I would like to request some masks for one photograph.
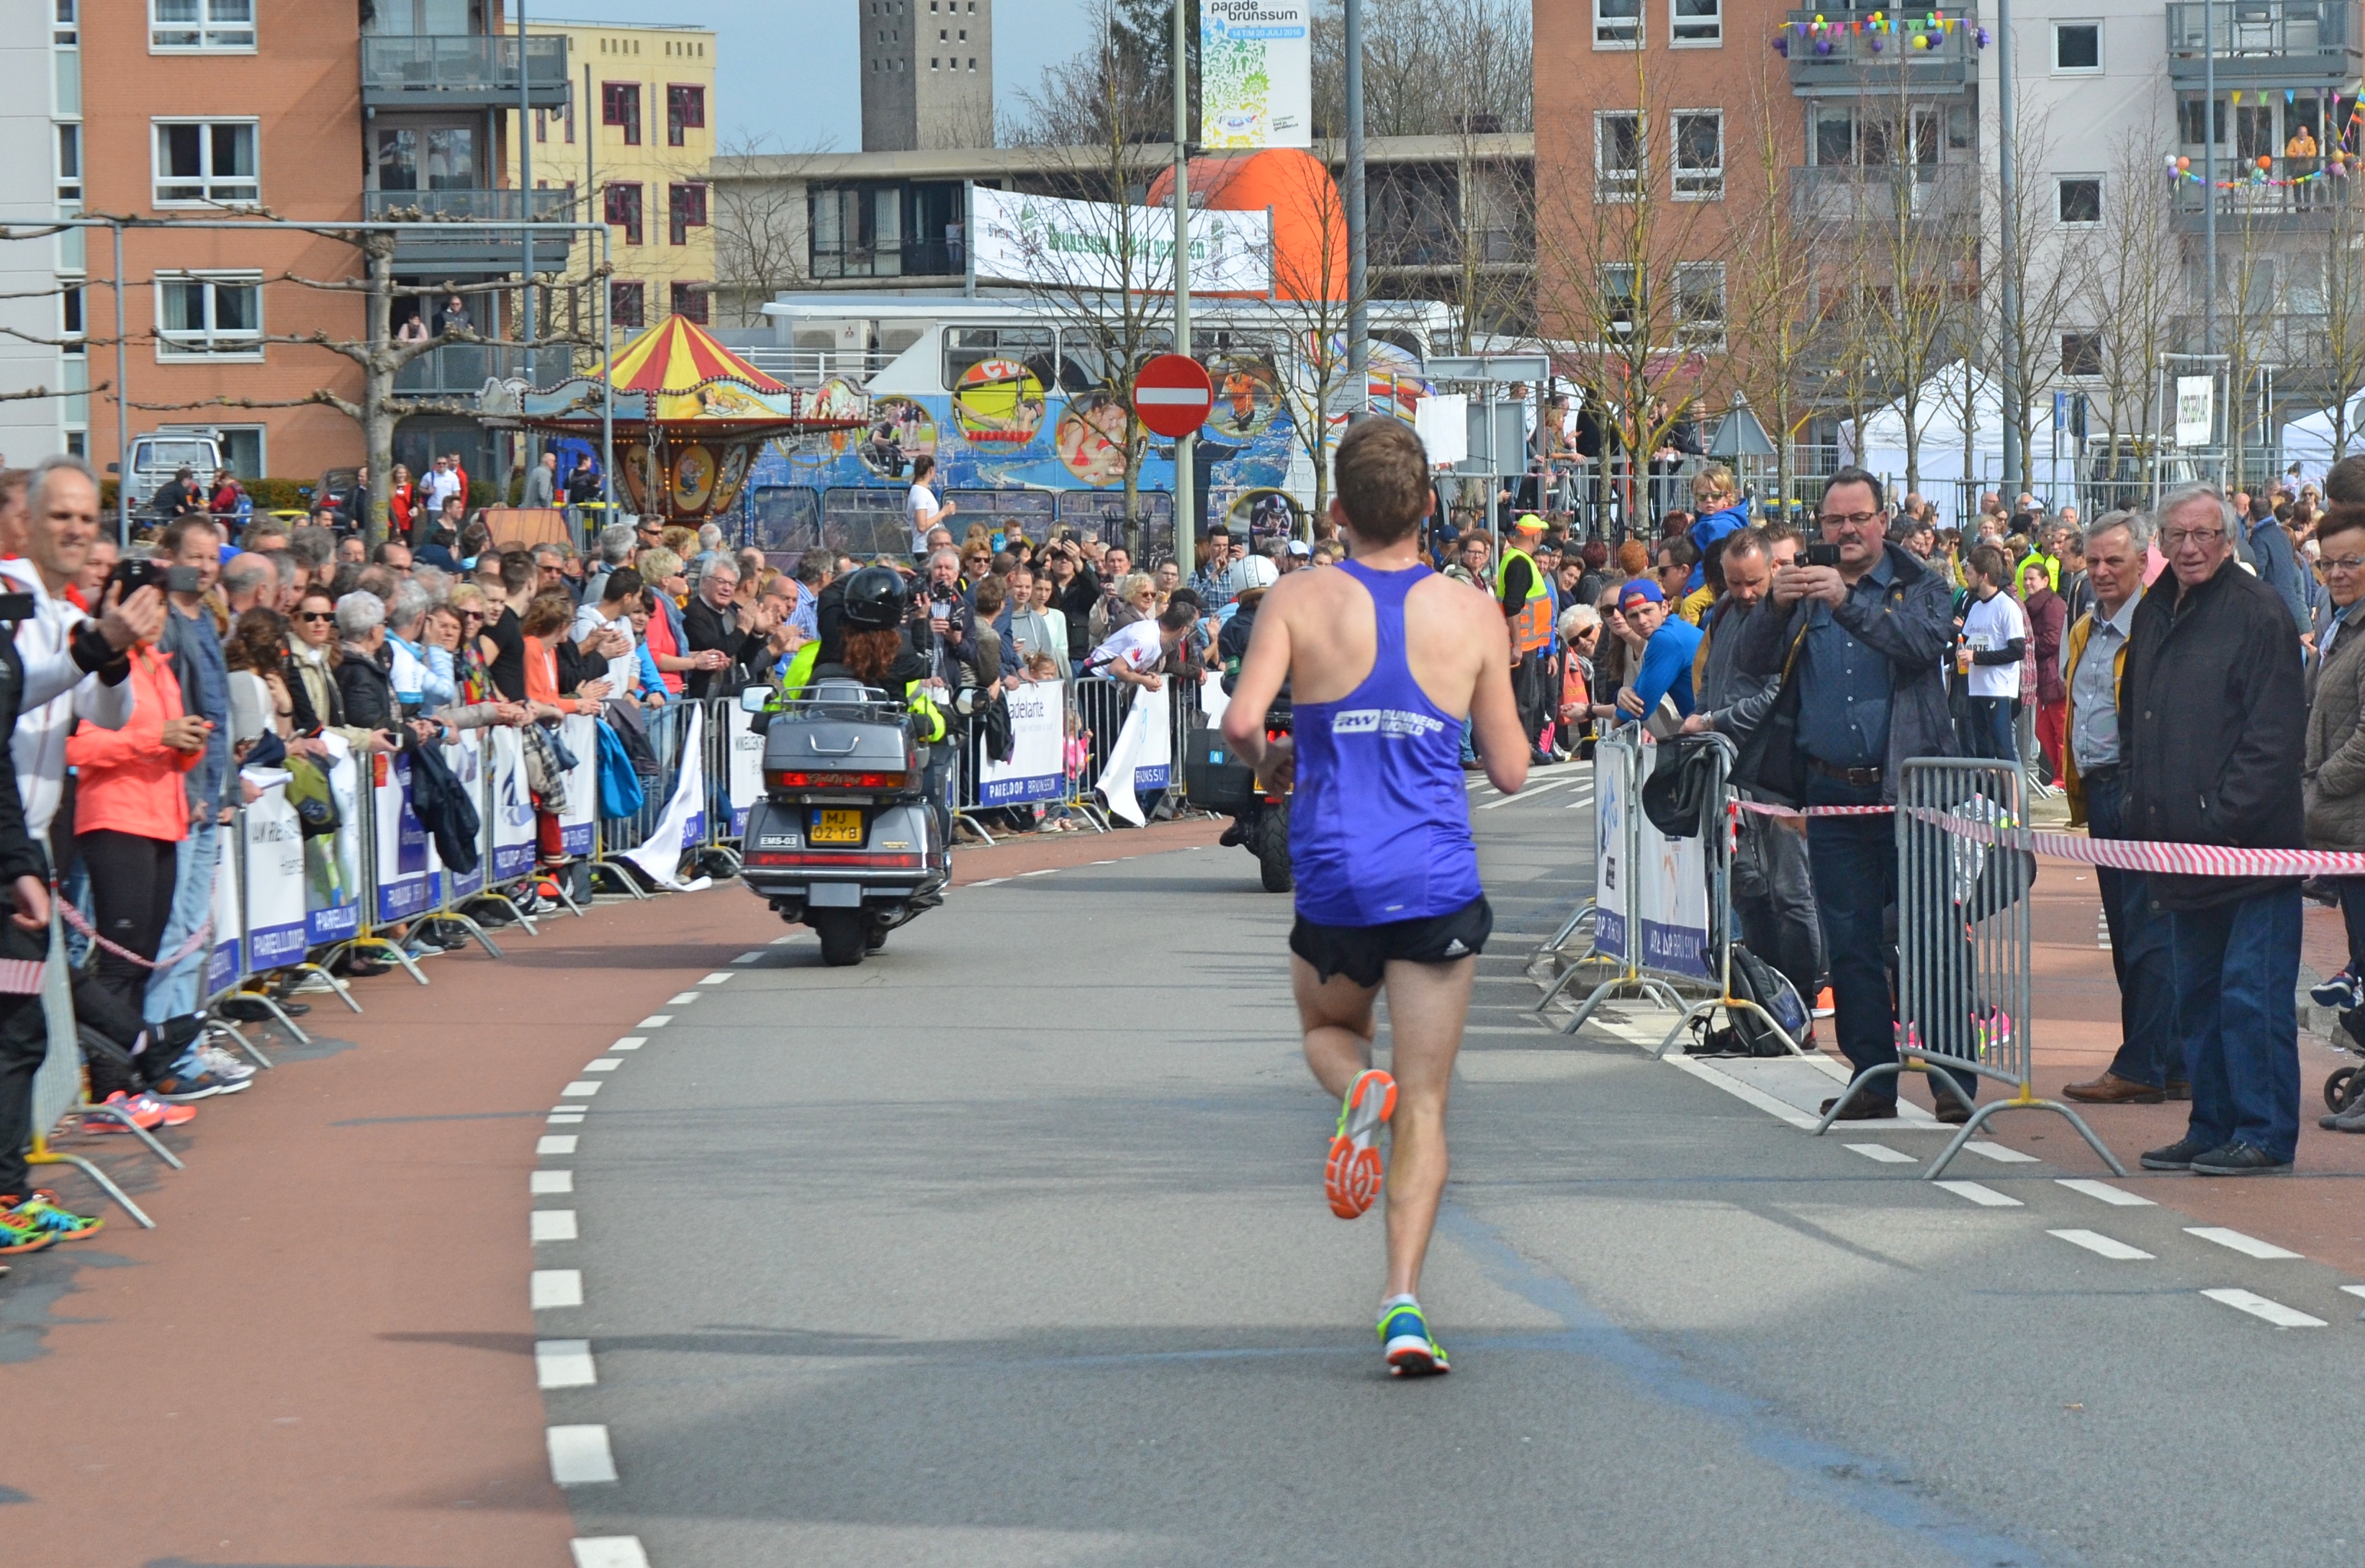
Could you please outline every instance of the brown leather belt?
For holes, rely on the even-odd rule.
[[[1881,783],[1884,770],[1877,767],[1862,767],[1842,768],[1809,756],[1805,761],[1811,771],[1855,788],[1876,788]]]

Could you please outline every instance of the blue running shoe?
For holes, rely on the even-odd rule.
[[[2346,1010],[2359,1006],[2359,986],[2348,969],[2345,969],[2311,988],[2310,998],[2319,1006]]]
[[[1394,1376],[1417,1377],[1450,1372],[1447,1352],[1429,1335],[1420,1306],[1412,1297],[1397,1297],[1383,1306],[1376,1327],[1384,1357]]]

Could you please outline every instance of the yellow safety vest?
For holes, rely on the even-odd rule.
[[[1510,620],[1517,651],[1523,655],[1549,646],[1552,637],[1551,601],[1541,570],[1531,557],[1517,547],[1507,545],[1497,569],[1495,591],[1498,603],[1504,591],[1507,566],[1515,559],[1527,564],[1530,578],[1527,599],[1519,613]]]

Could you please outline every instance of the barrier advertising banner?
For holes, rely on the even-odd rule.
[[[1163,789],[1171,767],[1167,690],[1162,686],[1159,690],[1137,689],[1095,788],[1111,812],[1139,827],[1145,821],[1136,792]]]
[[[234,852],[228,828],[217,833],[217,864],[211,901],[212,940],[199,993],[208,998],[230,987],[241,975],[241,939],[239,865],[243,857]]]
[[[361,808],[363,763],[340,735],[323,734],[331,757],[327,771],[328,796],[340,823],[336,833],[305,839],[307,944],[319,946],[351,937],[359,930],[361,913],[363,825]]]
[[[1200,140],[1208,151],[1310,146],[1311,119],[1310,0],[1201,0]]]
[[[488,857],[494,880],[505,883],[531,873],[536,852],[536,823],[525,772],[522,745],[515,731],[508,728],[495,728],[483,732],[487,738],[486,766],[489,774],[488,837]]]
[[[1706,843],[1699,835],[1674,838],[1662,834],[1636,805],[1637,865],[1632,868],[1642,942],[1639,962],[1646,969],[1713,979],[1709,962],[1709,928]]]
[[[410,763],[407,756],[380,756],[371,758],[374,778],[372,814],[375,833],[374,863],[377,895],[374,919],[379,923],[405,920],[435,905],[429,835],[409,807]]]
[[[288,801],[284,773],[244,810],[242,854],[249,966],[256,973],[303,960],[308,943],[308,850],[296,807]],[[333,846],[334,834],[309,842]]]
[[[1626,918],[1626,890],[1631,868],[1627,863],[1628,813],[1636,804],[1627,798],[1627,752],[1605,745],[1597,748],[1594,763],[1597,873],[1595,951],[1605,956],[1631,960],[1631,939]]]
[[[1154,294],[1171,292],[1173,274],[1173,221],[1171,207],[1122,207],[978,187],[971,194],[975,237],[971,252],[979,279]],[[1191,282],[1194,291],[1263,295],[1272,287],[1270,215],[1261,208],[1251,211],[1197,209],[1190,214]],[[1008,375],[956,394],[956,402],[1009,403],[1026,398],[1023,383],[1034,377],[1019,361],[985,361],[970,375],[999,363],[1012,367]]]
[[[703,875],[688,883],[678,879],[683,854],[701,837],[705,820],[703,748],[704,705],[690,704],[681,754],[681,762],[674,790],[644,843],[622,857],[660,884],[681,891],[697,890],[710,884]]]
[[[1063,749],[1066,687],[1061,681],[1009,687],[1005,696],[1012,722],[1013,747],[1008,761],[981,758],[979,798],[982,805],[1000,806],[1058,799],[1064,787]]]
[[[726,741],[727,772],[723,784],[731,814],[726,837],[743,837],[752,805],[763,800],[762,758],[765,737],[752,728],[753,716],[734,705],[723,708],[723,730]]]
[[[480,740],[481,731],[451,732],[443,744],[443,759],[469,800],[478,804],[481,818],[484,795],[485,754]],[[449,904],[481,891],[487,885],[487,825],[480,820],[477,836],[478,861],[474,870],[465,874],[450,869],[438,851],[432,860],[443,877],[443,902]]]
[[[588,715],[573,715],[563,720],[559,727],[560,738],[577,764],[567,775],[566,810],[559,814],[562,852],[571,856],[588,856],[592,852],[599,800],[597,720]]]

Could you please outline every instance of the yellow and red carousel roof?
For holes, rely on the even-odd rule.
[[[844,387],[812,389],[791,387],[762,373],[690,320],[677,314],[622,347],[597,375],[577,375],[554,386],[526,392],[520,413],[524,423],[575,429],[600,422],[602,400],[612,397],[617,422],[777,432],[857,428],[864,422],[866,409],[850,407]]]

